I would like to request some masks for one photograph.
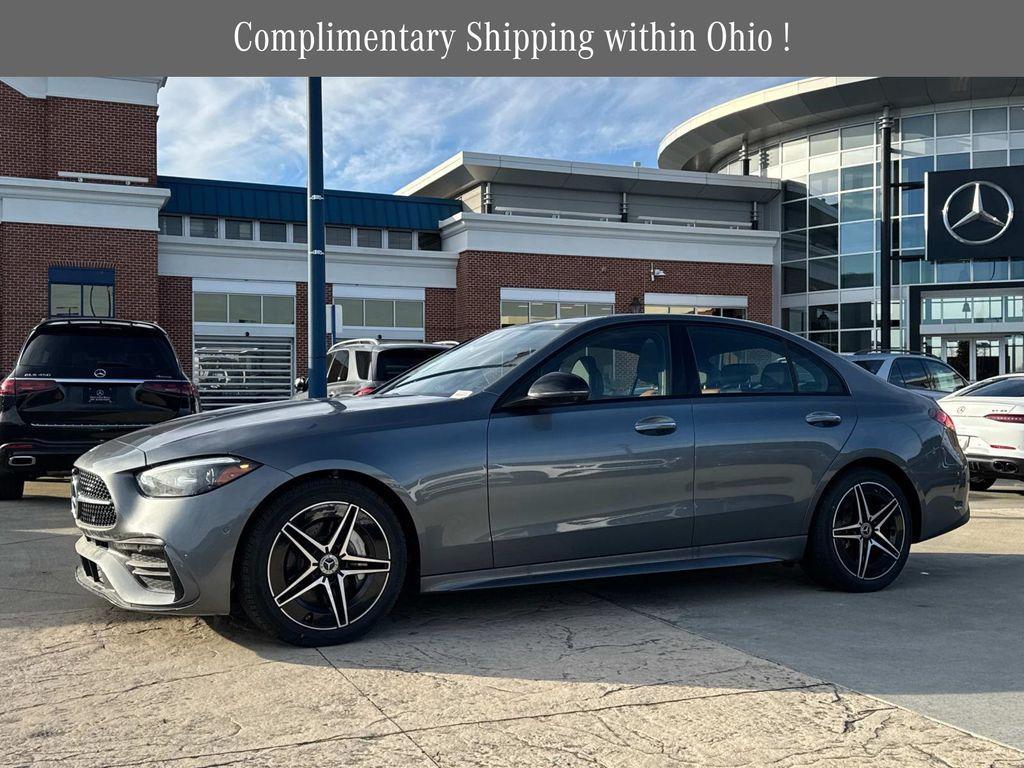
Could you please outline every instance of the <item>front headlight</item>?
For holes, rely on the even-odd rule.
[[[140,489],[147,497],[184,497],[202,494],[224,485],[256,469],[260,464],[237,457],[226,456],[195,459],[175,462],[154,467],[138,473],[137,480]]]

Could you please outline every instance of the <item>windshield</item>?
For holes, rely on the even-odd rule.
[[[569,326],[565,323],[545,324],[520,325],[493,332],[457,347],[425,363],[383,391],[380,396],[387,397],[421,395],[462,398],[477,393],[525,361],[535,352],[566,331]]]

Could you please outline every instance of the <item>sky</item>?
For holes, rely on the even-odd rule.
[[[664,135],[684,120],[725,101],[793,78],[330,78],[324,80],[325,185],[329,188],[391,193],[461,150],[598,162],[657,167],[657,147]],[[159,96],[158,149],[160,174],[294,185],[305,185],[305,80],[277,78],[170,78]]]

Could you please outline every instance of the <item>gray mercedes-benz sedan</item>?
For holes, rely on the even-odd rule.
[[[814,579],[833,588],[862,592],[883,588],[899,576],[912,543],[939,535],[968,521],[968,471],[949,417],[935,404],[890,384],[804,339],[754,322],[690,316],[628,315],[512,326],[481,337],[427,361],[368,398],[289,401],[200,414],[142,430],[95,448],[76,462],[71,507],[80,528],[78,581],[89,590],[124,608],[179,614],[223,614],[240,607],[257,626],[288,642],[312,645],[343,642],[361,635],[391,608],[403,586],[438,591],[769,562],[800,562]]]

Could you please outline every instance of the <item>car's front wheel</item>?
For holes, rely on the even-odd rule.
[[[994,477],[972,477],[969,482],[971,491],[979,491],[979,492],[988,490],[994,483],[997,479]]]
[[[24,488],[24,479],[16,476],[0,473],[0,500],[17,500],[23,498]]]
[[[241,605],[252,622],[265,631],[289,643],[312,646],[342,643],[358,638],[392,607],[404,583],[407,559],[406,542],[400,522],[390,504],[370,489],[352,481],[317,479],[292,488],[266,506],[241,544],[237,586]]]
[[[909,503],[898,484],[887,474],[871,469],[857,469],[845,475],[826,492],[819,505],[810,533],[803,565],[810,576],[823,585],[853,592],[879,591],[897,578],[908,559],[912,533],[912,523]]]

